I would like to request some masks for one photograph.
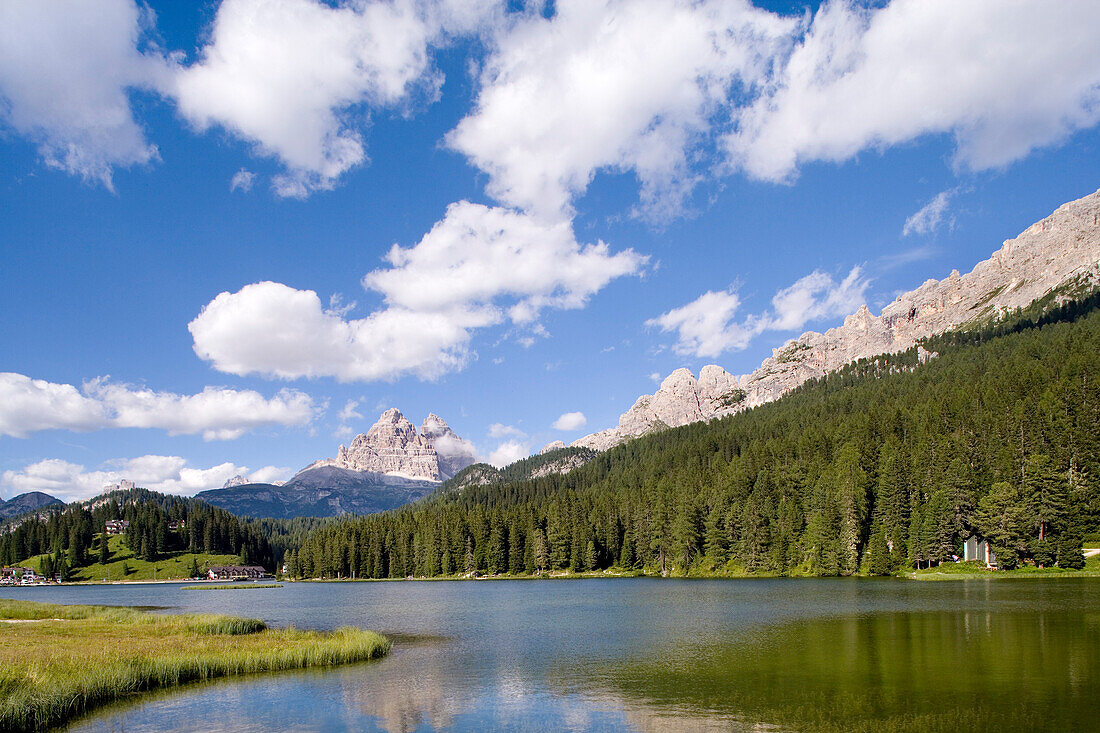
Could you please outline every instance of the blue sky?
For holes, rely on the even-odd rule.
[[[972,266],[1059,204],[1096,191],[1100,110],[1100,8],[1089,3],[911,2],[848,4],[578,0],[547,6],[454,1],[321,3],[310,0],[226,0],[205,4],[105,0],[94,5],[14,1],[0,4],[0,373],[0,497],[38,488],[66,498],[86,497],[119,477],[185,495],[217,486],[237,472],[262,480],[285,479],[397,406],[417,425],[430,411],[439,414],[485,458],[501,462],[605,428],[670,370],[714,363],[745,374],[787,339],[837,324],[864,301],[876,312],[897,293]]]

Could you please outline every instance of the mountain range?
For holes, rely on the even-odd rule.
[[[599,452],[652,432],[725,416],[774,401],[799,386],[862,359],[916,348],[922,362],[937,356],[921,347],[922,340],[945,332],[994,322],[1037,301],[1058,304],[1100,285],[1100,195],[1099,191],[1064,205],[1017,236],[963,276],[956,270],[943,280],[928,280],[915,290],[900,295],[875,316],[865,304],[839,326],[820,333],[810,331],[782,345],[752,373],[736,377],[717,365],[704,365],[697,377],[685,368],[673,371],[654,394],[640,396],[614,427],[579,438],[569,448],[556,441],[511,472],[478,463],[473,443],[458,436],[442,418],[430,413],[418,430],[398,409],[387,409],[370,429],[337,449],[336,457],[316,460],[284,484],[250,483],[240,476],[229,480],[223,488],[200,492],[197,498],[239,515],[279,518],[376,513],[418,500],[443,487],[491,484],[566,472],[590,460]],[[61,501],[38,491],[0,503],[0,516],[10,517]]]
[[[715,365],[703,366],[697,379],[688,369],[678,369],[668,376],[654,395],[641,395],[630,409],[621,415],[617,426],[575,440],[572,445],[604,451],[629,439],[670,427],[716,418],[774,401],[800,385],[860,359],[908,350],[925,338],[955,329],[987,323],[1048,296],[1060,301],[1087,291],[1100,282],[1100,190],[1063,206],[1019,235],[963,276],[956,270],[943,280],[928,280],[915,290],[900,295],[876,316],[864,304],[842,324],[823,333],[807,332],[781,346],[752,373],[738,377]],[[922,360],[933,355],[921,352]]]
[[[308,516],[327,517],[348,513],[367,514],[394,508],[421,498],[433,492],[439,485],[475,462],[477,453],[472,444],[458,436],[442,418],[430,413],[419,430],[397,409],[388,409],[366,433],[357,435],[348,446],[340,445],[336,457],[316,460],[283,484],[243,483],[235,477],[222,488],[198,493],[196,498],[242,516],[285,518]]]

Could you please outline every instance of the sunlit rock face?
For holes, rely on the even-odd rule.
[[[817,378],[859,359],[911,349],[921,339],[964,326],[995,320],[1050,294],[1063,301],[1100,284],[1100,191],[1066,204],[1013,239],[964,276],[956,270],[943,280],[928,280],[918,288],[899,296],[876,316],[865,305],[845,319],[844,323],[823,333],[809,331],[779,348],[752,373],[737,378],[715,364],[703,367],[697,380],[687,369],[678,369],[668,376],[654,395],[644,395],[620,418],[618,426],[580,438],[572,444],[601,451],[653,431],[714,418],[773,401],[812,378]],[[922,360],[933,356],[922,351]]]
[[[323,459],[308,466],[306,470],[329,466],[355,471],[435,481],[446,480],[476,461],[476,452],[470,442],[458,437],[442,418],[432,414],[425,420],[420,431],[397,409],[388,409],[366,433],[357,435],[348,446],[340,445],[335,459]]]

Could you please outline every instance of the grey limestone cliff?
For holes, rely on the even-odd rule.
[[[366,433],[357,435],[348,446],[340,445],[335,459],[323,459],[308,466],[306,470],[324,467],[335,467],[352,471],[434,481],[446,480],[476,460],[476,454],[471,443],[458,437],[442,418],[431,413],[425,421],[420,432],[398,409],[388,409]]]
[[[809,379],[822,376],[858,359],[910,349],[924,338],[971,324],[987,323],[1048,295],[1067,297],[1100,284],[1100,191],[1064,205],[1014,238],[1004,242],[1000,249],[964,276],[955,271],[943,280],[928,280],[915,290],[905,293],[874,315],[865,304],[840,325],[823,333],[808,332],[778,348],[753,373],[736,378],[717,365],[704,366],[697,379],[686,369],[678,369],[668,376],[655,394],[641,396],[620,419],[616,427],[580,438],[571,445],[605,450],[631,438],[665,428],[718,417],[775,400]]]

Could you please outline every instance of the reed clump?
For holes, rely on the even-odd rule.
[[[0,600],[0,731],[39,731],[64,723],[96,707],[144,691],[234,675],[344,664],[381,657],[389,651],[390,641],[376,633],[350,627],[328,632],[268,628],[262,620],[205,614],[158,615],[127,608],[60,605]]]
[[[183,586],[181,590],[242,590],[282,588],[282,584],[272,583],[267,584],[251,583],[230,585],[195,585]]]

